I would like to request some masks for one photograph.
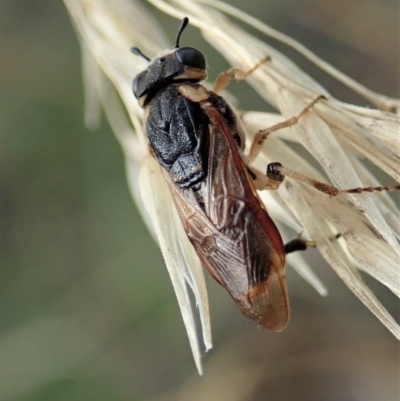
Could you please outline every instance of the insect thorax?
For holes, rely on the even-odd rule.
[[[190,187],[202,181],[207,176],[207,164],[209,149],[209,119],[199,103],[192,101],[179,93],[178,88],[183,83],[174,83],[159,90],[146,105],[149,109],[146,124],[146,129],[149,141],[161,165],[167,169],[173,181],[182,188]],[[220,111],[227,123],[239,147],[241,143],[237,128],[236,119],[233,111],[223,98],[210,91],[209,101]],[[191,85],[195,89],[201,86],[196,83],[185,82],[185,85]]]

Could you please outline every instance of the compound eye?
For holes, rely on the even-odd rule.
[[[138,76],[134,79],[133,84],[133,92],[136,98],[140,97],[139,96],[138,94],[139,90],[139,79],[138,79],[139,77]]]
[[[132,85],[133,92],[136,98],[138,99],[144,95],[148,89],[147,79],[147,70],[146,70],[136,76],[133,82],[133,87]]]
[[[199,50],[189,47],[183,47],[176,50],[175,55],[176,59],[182,64],[186,66],[202,69],[206,69],[206,60],[203,54]]]

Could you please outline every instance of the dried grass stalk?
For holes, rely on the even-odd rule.
[[[295,115],[311,101],[322,94],[328,99],[319,103],[295,126],[273,135],[255,163],[262,171],[268,162],[277,161],[306,175],[323,180],[320,171],[324,171],[333,185],[343,188],[377,185],[377,178],[359,162],[365,158],[396,181],[400,181],[400,150],[399,135],[400,119],[397,114],[400,102],[375,93],[342,74],[298,43],[257,20],[222,2],[203,0],[179,0],[175,1],[149,0],[157,8],[177,18],[188,16],[207,41],[218,50],[233,66],[248,69],[267,55],[272,59],[256,70],[248,80],[265,101],[276,107],[281,114],[256,113],[242,110],[241,115],[248,134],[248,144],[256,131]],[[207,294],[201,264],[185,235],[156,161],[148,154],[147,139],[142,127],[142,112],[132,94],[131,85],[133,77],[147,67],[147,62],[130,54],[131,45],[139,46],[145,54],[155,56],[169,46],[156,20],[136,2],[125,0],[64,0],[81,41],[86,99],[86,122],[93,127],[98,123],[101,104],[125,154],[128,179],[134,200],[160,246],[176,293],[197,367],[201,373],[201,354],[196,335],[195,322],[187,290],[187,283],[194,293],[199,311],[205,348],[212,348]],[[278,191],[264,192],[260,195],[280,228],[289,227],[312,239],[323,256],[347,285],[390,331],[400,340],[400,328],[364,282],[358,271],[366,272],[400,296],[399,248],[399,209],[387,193],[344,196],[332,199],[288,178]],[[344,103],[334,97],[286,57],[267,44],[251,36],[226,17],[231,14],[261,31],[292,46],[333,76],[364,96],[381,109],[370,109]],[[326,290],[301,255],[291,255],[289,261],[308,282],[325,296]],[[321,166],[319,171],[287,145],[287,140],[299,142]],[[343,234],[339,241],[330,240],[337,232]]]

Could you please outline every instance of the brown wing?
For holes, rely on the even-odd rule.
[[[217,109],[210,107],[205,110],[210,119],[210,140],[207,177],[200,190],[201,199],[205,204],[198,203],[199,195],[190,189],[182,189],[176,186],[170,178],[167,171],[162,170],[170,186],[174,200],[186,232],[198,255],[211,274],[230,294],[244,314],[271,331],[279,331],[285,327],[289,318],[289,308],[285,277],[285,253],[280,235],[259,197],[249,176],[230,131]]]

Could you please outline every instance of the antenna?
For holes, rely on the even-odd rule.
[[[175,48],[179,48],[179,40],[181,35],[183,31],[187,25],[189,21],[189,19],[188,17],[184,17],[178,30],[178,31],[175,42]]]
[[[140,56],[144,58],[145,60],[150,61],[151,61],[151,59],[145,55],[143,53],[140,49],[136,47],[132,47],[131,50],[132,53]]]

